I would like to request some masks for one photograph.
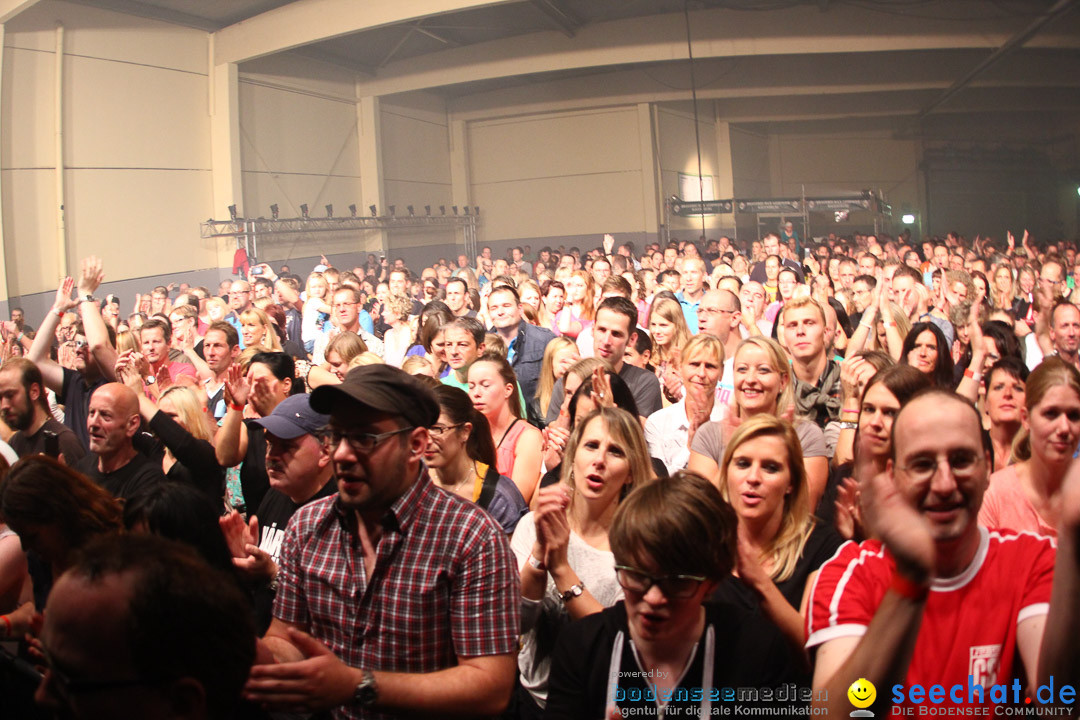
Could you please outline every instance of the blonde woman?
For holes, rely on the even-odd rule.
[[[687,468],[709,479],[718,478],[726,446],[741,423],[757,415],[768,415],[778,418],[791,418],[800,444],[803,471],[810,488],[811,507],[815,507],[824,492],[828,474],[828,457],[823,430],[813,422],[794,416],[793,375],[785,351],[774,339],[755,336],[743,340],[736,349],[733,362],[733,400],[722,422],[707,422],[699,428],[691,442],[691,453]]]
[[[602,408],[585,417],[570,437],[559,483],[540,490],[537,510],[520,519],[511,541],[521,572],[523,638],[518,663],[521,674],[523,717],[539,716],[546,702],[551,656],[558,631],[570,622],[613,605],[624,596],[616,578],[608,534],[623,491],[652,479],[652,471],[639,419],[618,408]]]
[[[883,292],[879,284],[871,292],[871,300],[862,315],[859,325],[852,334],[846,349],[845,357],[852,357],[865,349],[880,349],[888,354],[895,361],[899,361],[902,356],[903,342],[911,328],[911,324],[906,314],[900,306],[888,300],[887,293]]]
[[[751,604],[757,603],[795,647],[802,648],[805,643],[804,621],[801,612],[817,570],[832,556],[843,541],[830,527],[817,525],[811,520],[809,487],[805,474],[800,441],[791,424],[770,415],[759,414],[742,423],[731,438],[725,450],[716,483],[722,495],[735,511],[738,521],[738,554],[736,572],[742,583],[726,583],[719,593],[731,599]]]
[[[241,325],[240,332],[245,350],[251,348],[257,348],[262,351],[273,352],[281,352],[282,348],[276,331],[273,324],[265,311],[252,306],[240,314],[240,321]]]
[[[657,376],[663,379],[665,373],[676,365],[677,349],[684,347],[691,337],[680,302],[669,297],[660,297],[654,301],[650,310],[648,328],[653,347],[651,361],[656,368]]]
[[[313,351],[315,342],[323,332],[325,323],[329,321],[332,308],[326,301],[329,291],[329,285],[322,273],[314,272],[309,275],[306,285],[301,326],[301,333],[304,350],[309,353]]]
[[[539,400],[541,416],[546,416],[552,397],[552,393],[557,380],[565,376],[570,367],[576,363],[580,358],[576,343],[567,337],[557,337],[548,343],[544,352],[536,396]]]
[[[214,296],[206,299],[206,310],[210,323],[223,321],[229,312],[228,305],[219,297]]]
[[[991,302],[994,309],[1012,310],[1016,294],[1015,284],[1012,269],[1008,263],[999,263],[992,271],[992,287],[990,291]]]
[[[413,332],[409,322],[409,312],[413,302],[409,297],[391,295],[383,305],[382,314],[383,321],[390,327],[384,332],[384,359],[386,363],[395,367],[400,367],[408,348],[412,345]]]
[[[566,292],[566,301],[565,305],[557,317],[557,333],[576,339],[583,331],[590,327],[595,317],[595,294],[592,276],[586,270],[575,270],[565,282]]]

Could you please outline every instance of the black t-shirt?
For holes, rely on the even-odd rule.
[[[799,611],[809,574],[818,569],[833,556],[844,540],[829,526],[816,524],[807,540],[800,558],[792,575],[786,580],[774,583],[792,607]],[[721,583],[710,599],[714,601],[734,603],[747,608],[759,608],[759,601],[754,591],[740,579],[733,576]]]
[[[65,411],[64,424],[73,431],[85,448],[89,449],[89,437],[87,429],[88,409],[90,399],[93,392],[99,387],[107,382],[105,378],[99,378],[92,382],[88,382],[84,373],[74,371],[63,367],[63,383],[61,389],[59,401],[64,405]]]
[[[9,439],[8,443],[20,458],[35,454],[45,453],[46,431],[50,431],[58,435],[59,448],[69,466],[74,464],[84,457],[87,451],[73,431],[55,419],[50,417],[33,435],[27,435],[21,431],[17,432]]]
[[[165,476],[160,464],[155,463],[138,453],[126,465],[112,472],[102,473],[98,468],[98,454],[91,452],[74,465],[75,469],[83,473],[117,498],[127,499],[146,486],[165,481]]]
[[[269,488],[269,483],[266,471],[266,441],[263,427],[251,420],[244,420],[248,434],[248,447],[240,471],[240,478],[245,507],[248,512],[260,507],[262,501]]]

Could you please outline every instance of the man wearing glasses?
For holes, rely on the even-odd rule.
[[[273,619],[247,687],[248,697],[270,707],[333,711],[334,718],[380,718],[406,714],[444,716],[449,709],[480,715],[498,715],[506,706],[513,686],[520,621],[520,590],[516,563],[503,530],[478,507],[435,488],[421,459],[428,442],[428,426],[436,424],[440,411],[431,387],[395,368],[380,364],[352,369],[342,384],[318,387],[310,398],[313,410],[331,415],[326,436],[339,492],[333,497],[309,503],[294,514],[283,541]]]
[[[1063,488],[1056,557],[1052,538],[979,527],[977,519],[991,467],[978,412],[964,399],[938,387],[918,394],[898,413],[892,429],[892,457],[884,473],[858,466],[864,519],[874,539],[845,545],[821,570],[810,597],[807,647],[816,654],[814,687],[828,689],[828,702],[835,713],[850,711],[844,692],[857,678],[866,678],[879,689],[873,710],[879,718],[888,713],[898,686],[905,688],[941,686],[945,692],[932,702],[942,707],[989,704],[993,685],[1008,686],[1008,703],[1024,703],[1021,687],[1032,693],[1053,674],[1058,685],[1075,681],[1075,649],[1080,622],[1075,618],[1077,578],[1076,533],[1080,520],[1080,475],[1074,467]],[[926,701],[905,693],[903,706]]]
[[[250,284],[245,281],[239,280],[232,282],[229,288],[228,299],[230,312],[225,316],[225,321],[232,325],[242,337],[242,332],[240,316],[243,312],[252,306],[252,293]],[[239,346],[243,349],[245,348],[242,339]]]

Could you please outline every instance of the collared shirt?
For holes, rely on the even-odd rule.
[[[455,666],[460,658],[516,653],[520,628],[520,585],[517,565],[504,532],[489,516],[473,504],[436,488],[424,469],[415,483],[392,505],[382,519],[383,532],[376,545],[376,560],[371,578],[367,576],[353,514],[334,497],[312,502],[298,510],[287,528],[282,547],[278,590],[272,614],[282,621],[298,625],[329,646],[342,661],[354,668],[411,673],[427,673]],[[390,716],[349,705],[334,709],[334,718],[381,718]]]
[[[700,303],[701,297],[696,301],[692,301],[687,299],[683,291],[676,293],[676,297],[681,305],[683,313],[691,334],[695,336],[698,332],[698,310]]]
[[[649,416],[645,424],[645,435],[650,455],[661,460],[667,468],[669,473],[673,473],[686,467],[690,457],[689,436],[690,422],[687,417],[685,399],[657,411]],[[714,402],[709,421],[718,422],[724,417],[726,406],[718,402]]]

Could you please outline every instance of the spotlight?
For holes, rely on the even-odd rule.
[[[301,204],[300,207],[301,214],[304,219],[308,219],[309,215],[309,210],[307,204]]]
[[[835,222],[839,223],[847,221],[849,217],[849,211],[846,210],[834,211],[834,216]]]
[[[474,206],[474,215],[478,215],[480,214],[480,210],[479,206]]]
[[[328,203],[325,207],[326,213],[326,217],[329,218],[333,218],[333,205]]]
[[[470,207],[468,206],[464,206],[463,211],[464,209],[464,215],[468,216],[469,214],[470,216]]]
[[[454,205],[452,207],[453,214],[456,216],[460,213],[459,212],[458,206]]]
[[[277,204],[272,204],[270,207],[271,214],[273,219],[276,220],[279,218],[279,208]]]
[[[414,210],[414,206],[412,205],[408,205],[407,208],[408,214],[409,216],[413,216],[415,215]]]
[[[357,206],[354,204],[350,204],[348,207],[350,211],[350,213],[352,217],[356,217],[357,215]]]
[[[369,209],[372,217],[377,217],[377,210],[376,205],[373,204],[369,206]]]
[[[446,209],[445,205],[440,205],[439,207],[441,214],[441,215],[445,216],[446,214]]]
[[[431,206],[429,205],[425,205],[425,211],[427,216],[431,216]]]
[[[902,223],[906,225],[910,225],[914,224],[916,219],[914,214],[909,214],[902,215]]]
[[[395,214],[396,206],[392,204],[388,206],[390,216],[394,218]]]
[[[227,207],[232,221],[237,221],[237,205],[233,204]]]

